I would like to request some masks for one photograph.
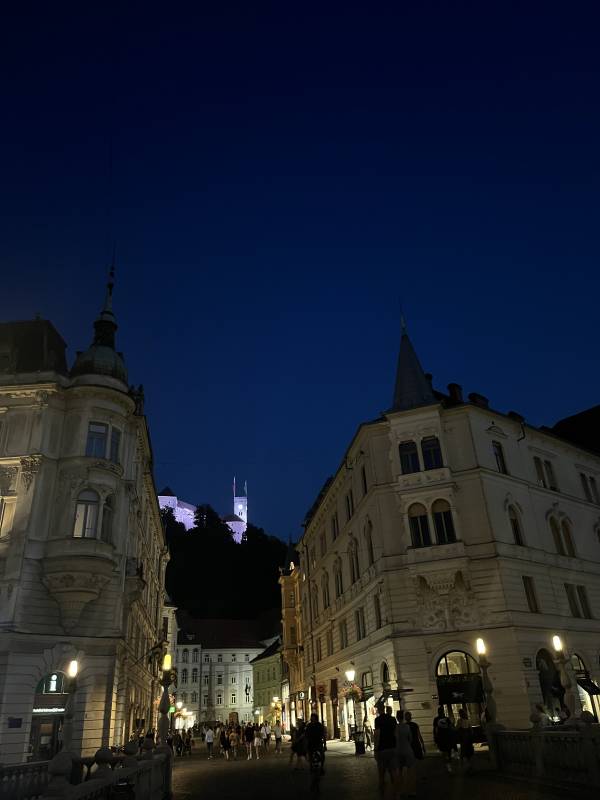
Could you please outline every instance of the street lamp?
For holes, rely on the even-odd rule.
[[[162,745],[166,744],[170,728],[170,722],[169,715],[170,703],[169,686],[176,681],[176,674],[172,667],[172,658],[170,653],[165,653],[162,665],[162,676],[161,683],[163,690],[158,709],[160,715],[158,722],[158,737]]]
[[[571,716],[576,710],[576,702],[575,695],[572,689],[572,682],[566,668],[568,660],[567,654],[565,653],[563,643],[559,635],[554,635],[552,638],[553,647],[555,651],[555,658],[558,669],[560,682],[564,692],[564,697],[563,702]]]
[[[76,679],[79,669],[78,661],[74,659],[69,662],[67,669],[68,680],[68,695],[65,707],[65,713],[63,727],[63,743],[62,750],[67,753],[71,752],[73,735],[73,723],[75,699],[75,695],[77,687]]]
[[[78,661],[76,660],[71,660],[68,667],[68,675],[71,679],[75,679],[77,675],[78,671]]]
[[[481,637],[476,640],[476,649],[479,657],[478,660],[482,675],[482,685],[485,697],[487,721],[492,724],[496,722],[497,710],[495,699],[493,697],[493,687],[488,674],[488,669],[491,666],[486,657],[487,649],[484,641]]]
[[[183,703],[182,701],[178,701],[176,704],[176,708],[178,709],[179,712],[183,707]]]
[[[345,676],[348,682],[353,682],[356,674],[354,669],[353,668],[349,668],[349,669],[345,671]]]

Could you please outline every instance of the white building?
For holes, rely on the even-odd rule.
[[[241,542],[247,529],[248,515],[248,500],[246,483],[244,489],[244,495],[237,496],[234,479],[233,490],[233,513],[222,518],[232,532],[232,537],[237,544]],[[169,487],[165,487],[158,496],[159,505],[161,509],[170,508],[176,520],[184,525],[187,531],[195,527],[195,517],[196,507],[192,504],[183,501],[176,497]]]
[[[195,620],[179,612],[180,625],[177,640],[176,664],[178,673],[176,699],[196,715],[193,721],[204,722],[227,721],[236,717],[241,722],[253,719],[253,697],[254,693],[252,660],[261,653],[272,640],[260,640],[254,632],[253,621],[245,620],[211,619]]]
[[[463,703],[476,724],[484,705],[476,639],[485,641],[500,723],[526,728],[533,703],[542,701],[554,716],[565,702],[576,712],[583,707],[600,717],[596,681],[600,676],[600,406],[557,424],[553,429],[532,427],[519,414],[498,412],[478,393],[463,399],[461,387],[451,383],[446,394],[434,391],[418,360],[408,337],[403,331],[392,408],[377,419],[360,425],[336,472],[324,486],[308,516],[300,544],[301,564],[282,576],[284,632],[283,652],[290,665],[290,709],[300,709],[306,697],[320,711],[333,736],[373,713],[374,699],[382,695],[404,703],[428,735],[438,702],[455,714]],[[565,692],[557,669],[564,655],[572,689]],[[362,700],[346,699],[358,693],[344,675],[353,670]],[[555,635],[563,641],[563,656],[552,649]]]
[[[185,529],[189,530],[195,526],[195,515],[196,507],[192,504],[183,501],[176,497],[170,487],[166,487],[158,494],[158,501],[161,509],[170,508],[173,512],[176,521],[184,525]]]
[[[137,731],[155,724],[162,645],[163,579],[168,558],[152,474],[151,448],[141,392],[129,388],[123,358],[115,349],[116,322],[112,310],[112,282],[103,309],[95,323],[93,344],[77,356],[70,372],[65,358],[65,343],[48,320],[0,324],[0,635],[0,762],[11,763],[49,758],[60,748],[67,695],[76,686],[64,675],[71,660],[78,661],[71,749],[89,755],[102,745],[121,744]]]

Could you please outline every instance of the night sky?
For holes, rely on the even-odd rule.
[[[221,2],[208,3],[14,3],[4,8],[1,29],[0,320],[28,319],[37,312],[53,321],[74,352],[89,345],[115,238],[117,242],[116,315],[131,382],[145,384],[159,488],[168,483],[184,499],[229,512],[232,479],[248,480],[250,520],[283,538],[295,536],[324,479],[336,468],[358,424],[390,406],[402,306],[417,353],[439,389],[452,380],[488,396],[494,409],[521,411],[532,424],[546,424],[599,402],[598,340],[600,139],[598,22],[595,3],[361,3]]]

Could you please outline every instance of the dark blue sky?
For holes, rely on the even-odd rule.
[[[251,519],[284,538],[295,534],[325,477],[335,469],[359,421],[374,417],[391,403],[401,301],[420,360],[441,389],[451,380],[489,396],[494,408],[519,411],[535,424],[547,423],[599,402],[598,340],[600,139],[598,21],[594,3],[221,3],[14,4],[2,21],[1,73],[0,319],[31,318],[37,311],[54,322],[74,351],[88,345],[114,237],[118,243],[115,306],[131,382],[145,383],[158,480],[191,502],[210,501],[221,513],[229,510],[232,475],[249,482]],[[114,167],[111,192],[107,164],[112,138]]]

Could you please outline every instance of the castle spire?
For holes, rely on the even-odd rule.
[[[402,411],[436,402],[430,383],[424,372],[408,335],[405,318],[401,315],[401,337],[392,407],[392,411]]]

